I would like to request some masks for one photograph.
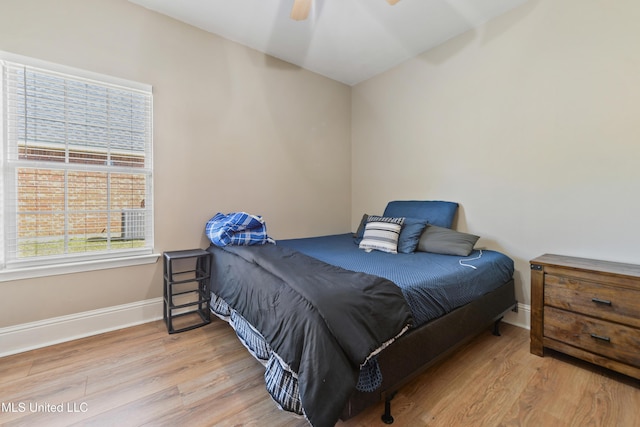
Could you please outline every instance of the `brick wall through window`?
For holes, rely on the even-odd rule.
[[[69,171],[39,167],[39,168],[18,168],[18,237],[22,239],[27,238],[60,237],[67,230],[67,235],[84,237],[103,236],[109,231],[111,239],[121,237],[123,232],[123,211],[145,207],[146,174],[85,171]],[[64,152],[59,150],[36,148],[22,149],[21,157],[36,160],[47,160],[58,159],[65,161]],[[103,164],[107,161],[107,155],[98,153],[83,153],[76,151],[66,160],[74,163]],[[119,155],[110,157],[111,164],[118,163],[128,166],[144,166],[144,159],[136,156]]]

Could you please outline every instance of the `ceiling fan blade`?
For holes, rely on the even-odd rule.
[[[390,5],[394,5],[400,1],[401,0],[387,0],[387,1]]]
[[[312,0],[294,0],[293,6],[292,8],[290,17],[295,20],[305,20],[308,16],[311,8],[311,4]]]

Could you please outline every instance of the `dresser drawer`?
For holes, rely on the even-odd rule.
[[[544,307],[544,336],[615,360],[636,366],[640,366],[640,329],[622,325],[551,307]]]
[[[632,289],[618,287],[587,281],[577,278],[547,274],[544,283],[544,306],[551,306],[564,309],[615,322],[640,328],[640,291]]]

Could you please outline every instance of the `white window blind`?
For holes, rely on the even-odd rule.
[[[153,248],[152,157],[152,95],[150,86],[20,57],[0,54],[2,74],[2,176],[0,201],[3,226],[2,233],[2,268],[7,269],[137,255],[151,253]]]

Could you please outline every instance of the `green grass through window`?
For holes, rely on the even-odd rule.
[[[94,238],[74,238],[69,240],[68,245],[65,252],[65,244],[64,239],[37,241],[32,240],[20,242],[18,249],[18,258],[39,257],[44,256],[63,255],[67,253],[102,252],[110,250],[116,250],[138,248],[145,246],[145,240],[141,239],[134,240],[117,238],[111,239],[110,243],[104,238]]]

